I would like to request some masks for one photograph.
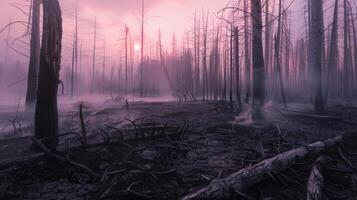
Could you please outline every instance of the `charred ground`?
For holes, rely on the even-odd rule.
[[[95,177],[86,171],[67,162],[60,162],[47,154],[16,165],[2,167],[1,176],[1,198],[10,199],[178,199],[209,184],[214,180],[226,177],[233,173],[279,154],[293,149],[340,135],[352,130],[357,130],[357,108],[353,106],[337,105],[327,107],[327,116],[316,116],[307,111],[312,109],[305,105],[292,105],[289,110],[282,111],[280,104],[266,106],[267,124],[245,124],[238,121],[247,116],[242,113],[235,113],[230,110],[230,105],[221,102],[213,103],[192,103],[162,102],[150,103],[146,102],[120,103],[112,103],[101,106],[80,102],[73,105],[73,111],[66,112],[61,117],[61,129],[63,133],[72,132],[82,134],[79,115],[79,104],[83,105],[84,122],[88,136],[88,143],[105,143],[87,148],[73,148],[77,145],[82,146],[73,136],[63,136],[57,154],[91,169],[100,177]],[[281,172],[267,174],[267,178],[243,192],[232,191],[233,199],[305,199],[307,194],[306,190],[310,172],[316,158],[321,155],[304,158]],[[335,148],[331,148],[323,154],[329,157],[329,162],[324,167],[325,171],[326,194],[333,199],[357,199],[356,174],[357,158],[355,142],[350,140]],[[28,150],[32,142],[28,136],[12,144],[10,139],[1,141],[1,156],[4,161],[12,157],[22,158],[37,154],[36,150]],[[155,137],[145,136],[145,131],[154,131],[160,130]],[[125,136],[116,138],[120,133]],[[24,151],[19,150],[19,144]]]

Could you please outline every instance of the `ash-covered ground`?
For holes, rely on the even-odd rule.
[[[267,122],[258,124],[249,122],[249,108],[241,112],[231,110],[229,104],[222,102],[201,102],[181,103],[173,101],[164,102],[130,101],[118,100],[109,100],[104,103],[78,102],[67,103],[60,110],[60,127],[61,133],[75,132],[80,134],[82,130],[80,125],[79,106],[83,104],[83,116],[89,142],[102,144],[91,148],[84,149],[78,148],[71,149],[66,139],[59,144],[66,150],[61,154],[68,159],[87,166],[101,176],[97,179],[87,172],[67,163],[60,162],[47,156],[2,169],[0,173],[0,199],[69,199],[73,200],[88,199],[178,199],[209,184],[213,180],[225,177],[244,168],[258,163],[263,160],[293,149],[340,135],[351,130],[357,130],[357,108],[350,104],[335,103],[327,108],[327,117],[319,117],[312,115],[312,107],[302,104],[290,104],[288,110],[284,110],[281,105],[268,103],[265,108]],[[310,171],[316,157],[310,157],[279,173],[270,173],[268,178],[243,192],[233,195],[235,199],[306,199],[306,187]],[[325,153],[333,160],[327,164],[326,192],[331,199],[357,199],[356,172],[357,163],[356,142],[350,141],[340,147],[332,149]],[[13,122],[4,120],[17,114],[13,112],[3,113],[1,119],[3,124],[10,123],[7,132],[3,131],[3,138],[0,142],[0,160],[37,154],[38,150],[31,149],[32,116],[21,111],[17,111],[18,120],[14,129]],[[138,129],[144,128],[152,129],[156,127],[175,128],[172,134],[162,134],[155,137],[145,137],[136,133],[121,142],[115,142],[105,139],[108,134],[119,130]],[[20,138],[9,138],[15,136]]]

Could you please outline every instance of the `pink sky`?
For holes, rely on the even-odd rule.
[[[104,42],[105,40],[107,48],[106,53],[108,57],[108,65],[119,63],[118,59],[114,59],[118,54],[123,45],[120,45],[124,36],[123,28],[126,23],[131,30],[134,37],[136,36],[136,43],[140,43],[140,30],[141,0],[78,0],[79,10],[79,26],[80,40],[82,44],[83,54],[89,58],[83,60],[84,64],[92,65],[90,57],[92,55],[94,18],[97,17],[98,28],[97,45],[98,65],[101,64]],[[173,33],[176,33],[179,42],[183,33],[192,28],[195,9],[199,12],[204,11],[209,11],[211,15],[210,22],[216,16],[218,11],[224,7],[230,0],[145,0],[145,24],[145,37],[148,39],[157,39],[158,31],[161,28],[163,44],[170,44]],[[70,64],[73,39],[75,8],[75,0],[60,0],[63,16],[64,35],[63,36],[63,64],[66,65]],[[22,20],[27,21],[26,16],[10,5],[10,3],[18,2],[24,4],[30,4],[23,0],[1,0],[0,15],[0,27],[4,26],[11,20]],[[22,57],[10,50],[6,59],[13,60],[21,59],[26,64],[27,58]],[[17,26],[12,28],[11,38],[21,35],[25,29],[25,27]],[[5,55],[5,44],[4,40],[6,33],[0,34],[0,55]],[[295,15],[301,16],[302,11],[298,10]],[[300,22],[304,18],[299,18]],[[4,56],[0,58],[5,60]],[[293,4],[301,4],[296,2]]]
[[[98,55],[102,54],[105,39],[107,48],[107,55],[113,57],[118,53],[120,46],[120,41],[123,37],[123,28],[126,23],[131,30],[133,35],[137,37],[137,42],[139,43],[141,8],[141,0],[78,0],[79,10],[79,24],[80,40],[83,46],[83,54],[91,55],[93,35],[94,18],[97,17],[98,29]],[[146,18],[145,36],[148,38],[157,38],[158,29],[161,29],[164,44],[171,42],[172,34],[176,33],[177,36],[181,36],[184,32],[190,29],[193,25],[193,18],[195,10],[201,11],[202,9],[209,10],[213,17],[228,1],[226,0],[145,0]],[[71,47],[73,39],[75,8],[75,0],[60,0],[63,15],[64,37],[63,62],[67,64],[71,57]],[[0,27],[4,26],[11,20],[27,20],[23,14],[9,4],[14,2],[27,3],[22,0],[1,0],[0,17]],[[20,26],[17,26],[12,29],[12,35],[20,35],[25,28]],[[4,39],[7,34],[2,34],[0,37],[1,42],[0,47],[0,52],[4,54],[5,44]],[[8,53],[12,55],[13,51]],[[114,60],[111,62],[119,62]]]

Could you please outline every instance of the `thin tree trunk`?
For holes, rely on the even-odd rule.
[[[239,109],[242,109],[241,95],[240,88],[240,65],[239,50],[240,52],[239,43],[239,35],[238,27],[236,27],[234,28],[235,42],[235,55],[236,73],[236,92],[238,105]]]
[[[251,64],[250,56],[249,45],[248,28],[248,5],[247,1],[249,0],[244,0],[244,10],[247,12],[244,12],[244,31],[245,55],[245,79],[246,95],[245,102],[248,103],[249,101],[251,89],[251,67],[250,62]]]
[[[142,10],[141,33],[141,57],[140,74],[140,96],[143,96],[144,94],[144,87],[143,78],[144,62],[144,31],[144,0],[142,0]]]
[[[127,27],[125,27],[125,95],[127,95],[128,91],[128,36],[129,28]]]
[[[230,55],[230,71],[229,73],[230,77],[229,89],[230,87],[229,94],[229,99],[231,111],[233,108],[233,41],[234,37],[233,23],[232,23],[230,29],[231,34],[230,37],[230,47],[229,51]]]
[[[95,73],[96,57],[96,39],[97,25],[97,21],[95,17],[94,29],[94,33],[93,48],[93,52],[92,65],[93,63],[92,68],[92,85],[91,83],[92,87],[92,91],[94,90],[95,80]]]

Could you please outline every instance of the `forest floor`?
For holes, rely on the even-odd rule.
[[[101,175],[100,181],[73,166],[48,158],[35,160],[0,170],[0,199],[69,199],[73,200],[88,199],[178,199],[209,184],[212,180],[225,177],[242,169],[283,152],[340,135],[351,130],[357,130],[357,106],[337,104],[329,106],[326,113],[327,117],[319,117],[312,115],[312,107],[304,104],[290,104],[288,110],[284,110],[281,105],[268,103],[265,108],[267,121],[263,124],[255,124],[247,121],[249,111],[239,113],[231,111],[229,104],[218,102],[211,103],[203,102],[181,103],[172,101],[166,102],[145,102],[141,101],[126,103],[121,101],[102,104],[94,104],[83,102],[74,103],[62,110],[60,116],[60,132],[81,132],[78,107],[82,103],[85,127],[88,133],[88,140],[92,142],[100,142],[111,130],[138,127],[176,127],[181,128],[177,135],[163,135],[153,138],[141,138],[137,135],[131,140],[126,140],[119,144],[104,144],[100,147],[84,151],[79,150],[67,152],[66,156],[89,167]],[[248,189],[245,195],[239,196],[235,199],[306,199],[306,187],[311,169],[316,157],[310,157],[280,173],[271,173],[269,178]],[[357,172],[351,165],[357,167],[357,141],[350,141],[339,148],[325,152],[334,160],[327,165],[326,189],[330,199],[357,199]],[[24,127],[3,132],[3,137],[21,136],[21,139],[0,139],[0,160],[39,153],[30,148],[32,141],[30,136],[32,131],[30,115],[21,113],[21,122],[10,122],[11,126],[15,123],[20,124]],[[61,140],[60,146],[70,149],[71,144],[67,140]],[[13,117],[15,113],[6,113],[0,118]],[[187,129],[183,128],[185,124],[189,125]]]

